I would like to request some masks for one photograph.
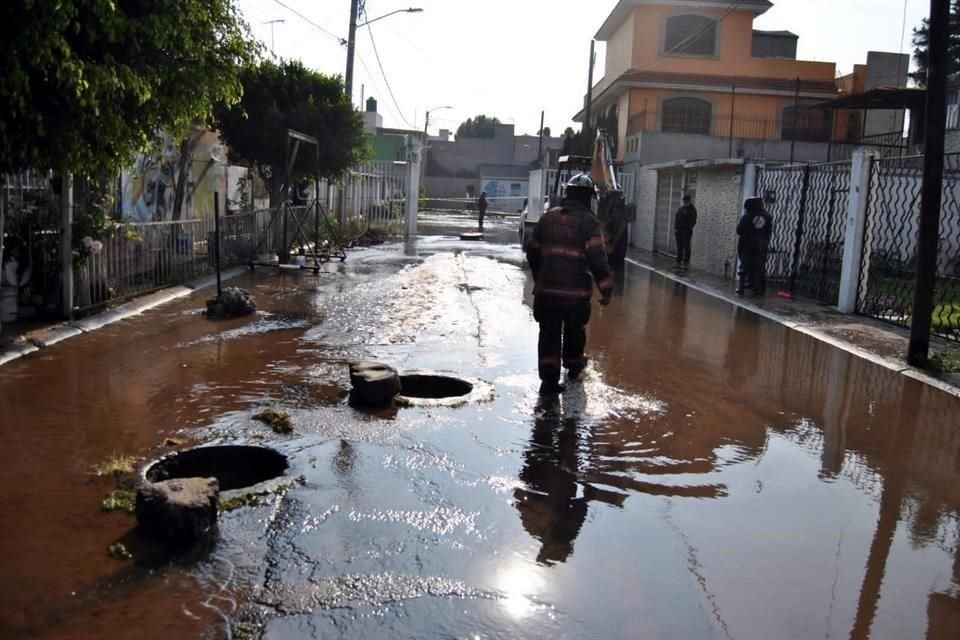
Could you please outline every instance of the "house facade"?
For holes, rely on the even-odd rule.
[[[830,113],[810,106],[837,97],[836,70],[834,63],[796,60],[797,36],[787,31],[758,31],[753,28],[754,20],[773,6],[768,0],[745,0],[731,7],[729,0],[620,0],[596,34],[596,39],[607,43],[605,74],[592,91],[592,121],[602,117],[606,123],[615,123],[618,159],[648,164],[679,159],[760,156],[777,159],[825,160],[825,146],[836,134]],[[574,119],[582,122],[585,116],[583,109]]]

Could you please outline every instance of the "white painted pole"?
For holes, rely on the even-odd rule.
[[[418,216],[419,193],[420,179],[420,164],[419,160],[420,152],[418,150],[409,155],[409,159],[407,164],[406,215],[406,238],[412,238],[416,237],[418,230],[417,222]]]
[[[869,197],[871,171],[875,157],[875,153],[862,149],[854,151],[852,162],[850,188],[840,283],[838,310],[843,313],[855,313],[857,306],[859,287],[866,289],[869,266],[869,258],[862,260],[865,241],[866,220]]]
[[[73,215],[73,186],[74,182],[72,173],[65,173],[62,178],[61,207],[61,265],[62,269],[61,278],[61,294],[62,314],[69,319],[73,318],[73,284],[74,280],[73,265],[72,227]]]

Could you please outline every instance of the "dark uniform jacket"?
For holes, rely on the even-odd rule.
[[[608,264],[604,239],[599,221],[588,208],[576,201],[565,200],[561,206],[549,209],[537,224],[527,241],[525,251],[535,282],[534,296],[539,303],[555,306],[569,306],[590,302],[594,280],[601,294],[607,295],[612,292],[613,280]]]
[[[773,218],[768,212],[762,209],[748,211],[743,215],[738,223],[736,231],[740,238],[738,245],[741,256],[747,253],[755,255],[766,254],[769,244],[773,229]]]
[[[692,232],[697,222],[697,210],[692,204],[690,205],[684,205],[679,208],[676,214],[675,221],[675,230],[679,232]]]

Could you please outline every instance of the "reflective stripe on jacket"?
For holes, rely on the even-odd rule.
[[[594,281],[602,294],[613,289],[613,279],[608,265],[603,234],[599,221],[588,208],[577,202],[568,200],[558,207],[551,208],[542,217],[527,240],[525,250],[535,281],[534,293],[537,299],[546,303],[561,306],[590,301]]]

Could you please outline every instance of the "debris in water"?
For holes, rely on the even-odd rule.
[[[93,466],[93,471],[99,476],[106,476],[110,475],[117,477],[126,474],[134,473],[136,465],[143,458],[115,453],[102,462]]]
[[[237,287],[230,287],[223,290],[220,296],[207,301],[207,318],[217,319],[249,315],[256,312],[256,304],[250,293]]]
[[[132,555],[123,543],[113,543],[108,548],[108,554],[112,557],[119,560],[129,560],[133,558]]]
[[[261,503],[258,496],[254,494],[244,494],[242,495],[230,498],[220,501],[219,507],[221,512],[229,512],[242,507],[257,506]]]
[[[134,513],[136,501],[136,493],[132,491],[123,489],[119,489],[109,492],[101,503],[104,511],[124,511],[128,513]]]
[[[253,416],[253,419],[264,423],[271,427],[273,431],[279,434],[291,434],[293,431],[293,420],[287,411],[278,411],[271,408]]]
[[[186,443],[185,439],[173,437],[169,437],[164,440],[163,445],[166,447],[173,447],[180,446]]]

